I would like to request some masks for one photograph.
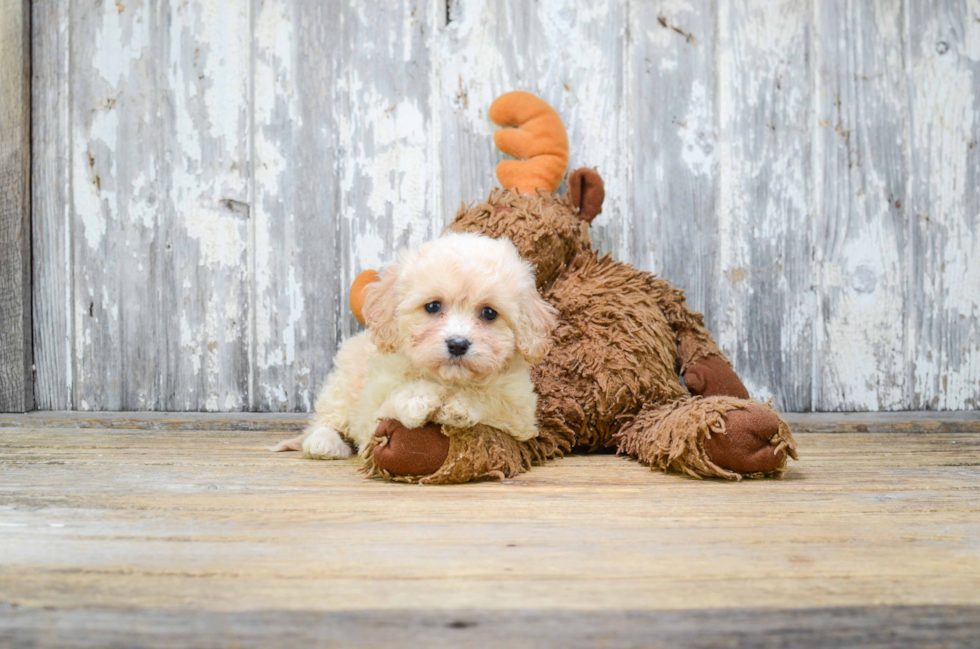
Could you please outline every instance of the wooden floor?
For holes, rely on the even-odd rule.
[[[264,449],[302,424],[296,417],[72,416],[37,414],[0,417],[0,646],[68,646],[200,644],[266,646],[287,640],[331,646],[389,645],[410,639],[431,645],[484,643],[631,646],[743,644],[750,645],[936,642],[970,647],[980,633],[980,418],[976,415],[814,416],[794,417],[801,459],[780,481],[700,481],[655,473],[621,456],[572,456],[505,482],[442,487],[391,484],[359,476],[356,461],[314,462]]]

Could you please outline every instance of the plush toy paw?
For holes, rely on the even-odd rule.
[[[377,468],[393,476],[426,476],[434,473],[442,467],[448,455],[450,442],[449,437],[441,433],[441,426],[432,424],[409,429],[396,420],[389,419],[381,422],[375,433],[375,445],[373,449],[373,461]]]
[[[725,469],[742,475],[774,472],[782,466],[788,453],[791,457],[796,458],[791,438],[788,443],[784,443],[787,433],[780,430],[780,419],[772,409],[759,403],[751,403],[743,409],[731,410],[724,415],[725,434],[713,434],[704,443],[705,451],[713,463]]]
[[[749,393],[740,379],[733,369],[724,359],[716,357],[702,357],[688,367],[683,376],[685,384],[692,394],[708,397],[713,396],[726,396],[744,399],[750,399]]]

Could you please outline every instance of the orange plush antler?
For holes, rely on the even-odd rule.
[[[520,159],[502,161],[496,168],[498,179],[506,189],[516,188],[521,194],[535,194],[538,188],[552,194],[558,188],[567,169],[569,148],[567,134],[561,118],[551,106],[536,96],[522,91],[512,91],[497,98],[490,107],[489,117],[498,126],[515,127],[498,130],[494,135],[495,144],[502,152]]]

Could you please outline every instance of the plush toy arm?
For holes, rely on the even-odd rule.
[[[409,429],[393,419],[380,423],[365,453],[366,461],[361,471],[368,476],[378,476],[390,480],[431,484],[455,484],[482,479],[507,479],[528,470],[535,461],[540,461],[541,457],[531,444],[519,442],[508,434],[480,424],[471,429],[461,430],[429,424],[419,428]]]
[[[656,279],[654,283],[658,303],[673,329],[677,340],[678,362],[677,372],[684,378],[686,386],[691,393],[703,396],[726,396],[748,399],[749,393],[703,323],[703,315],[689,308],[682,290],[672,287],[666,280]]]

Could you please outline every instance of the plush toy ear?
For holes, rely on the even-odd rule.
[[[567,186],[573,202],[579,209],[579,218],[589,223],[602,211],[602,204],[604,200],[604,182],[596,170],[587,168],[580,168],[571,172],[568,177]]]
[[[363,316],[370,331],[370,338],[382,353],[392,353],[397,350],[398,336],[397,323],[395,318],[398,300],[396,288],[396,282],[401,272],[399,264],[391,264],[385,270],[379,281],[368,283],[364,288]]]
[[[366,297],[365,292],[367,285],[379,280],[379,274],[374,269],[368,269],[360,273],[355,279],[351,286],[349,297],[349,305],[352,312],[355,317],[362,325],[366,324],[363,313],[364,302]]]
[[[543,299],[532,282],[528,287],[521,306],[521,313],[516,328],[516,347],[529,363],[534,364],[543,360],[551,345],[551,334],[557,324],[556,309]]]

